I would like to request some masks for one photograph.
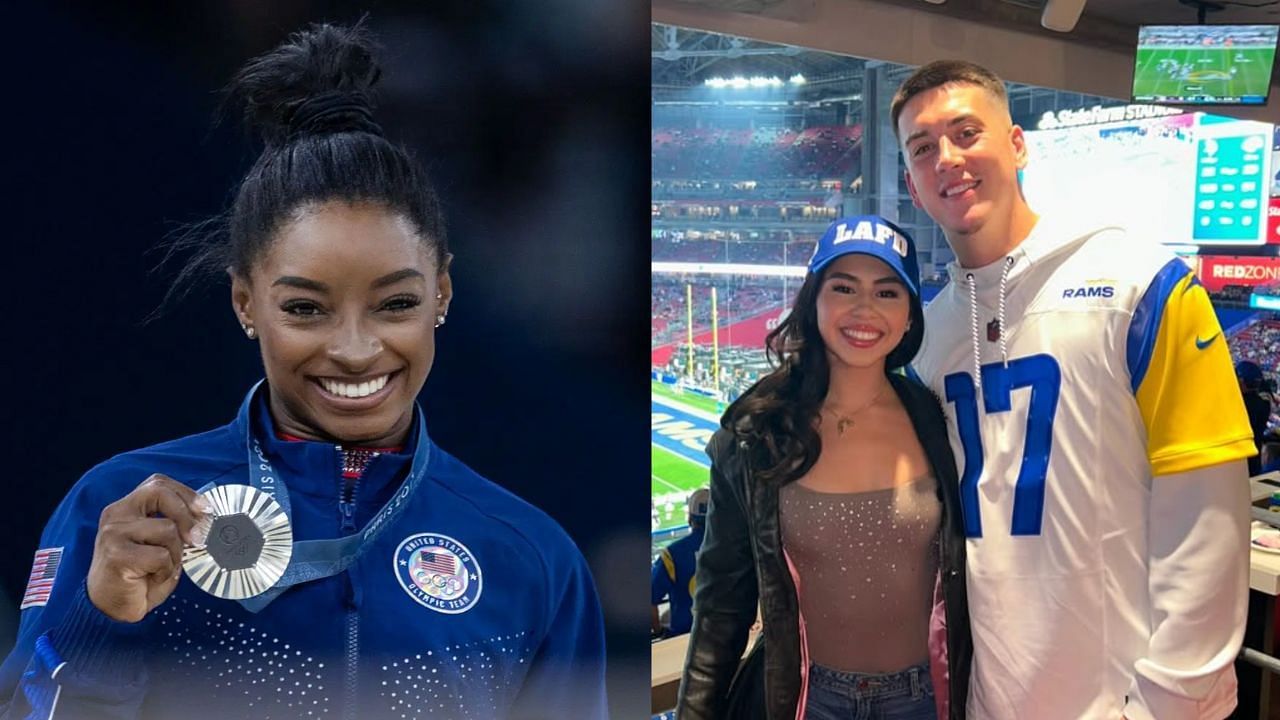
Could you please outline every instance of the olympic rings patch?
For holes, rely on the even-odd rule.
[[[405,538],[400,544],[394,556],[394,571],[403,590],[417,602],[435,611],[447,614],[459,614],[470,610],[480,598],[482,587],[482,573],[478,562],[466,547],[451,537],[433,533],[419,533]]]

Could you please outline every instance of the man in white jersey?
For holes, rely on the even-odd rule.
[[[985,719],[1221,720],[1237,704],[1233,662],[1243,641],[1248,589],[1248,493],[1244,458],[1256,452],[1225,342],[1207,295],[1185,264],[1156,243],[1082,217],[1038,217],[1025,202],[1016,173],[1028,162],[1023,131],[1012,123],[1003,83],[993,73],[971,63],[942,61],[921,68],[903,83],[891,105],[912,199],[942,227],[957,259],[949,268],[951,281],[926,310],[928,330],[914,370],[944,401],[961,476],[974,656],[968,717]]]

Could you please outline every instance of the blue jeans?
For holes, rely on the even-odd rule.
[[[806,703],[805,720],[936,720],[937,716],[933,688],[927,664],[921,664],[896,673],[886,674],[868,674],[839,671],[816,665],[810,666],[808,695]]]

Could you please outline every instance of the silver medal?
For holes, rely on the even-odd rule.
[[[207,515],[208,535],[204,545],[184,547],[182,562],[184,570],[194,583],[208,593],[224,599],[239,600],[256,596],[268,590],[283,576],[291,558],[293,539],[289,520],[278,503],[269,495],[247,485],[221,485],[200,494],[212,504],[212,511]]]

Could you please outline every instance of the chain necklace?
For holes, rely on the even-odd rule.
[[[823,407],[822,411],[828,413],[837,420],[836,426],[838,435],[843,436],[846,430],[854,426],[854,416],[860,413],[873,405],[884,393],[889,386],[886,383],[871,399],[855,409],[846,413],[837,412],[834,408],[827,407]]]

